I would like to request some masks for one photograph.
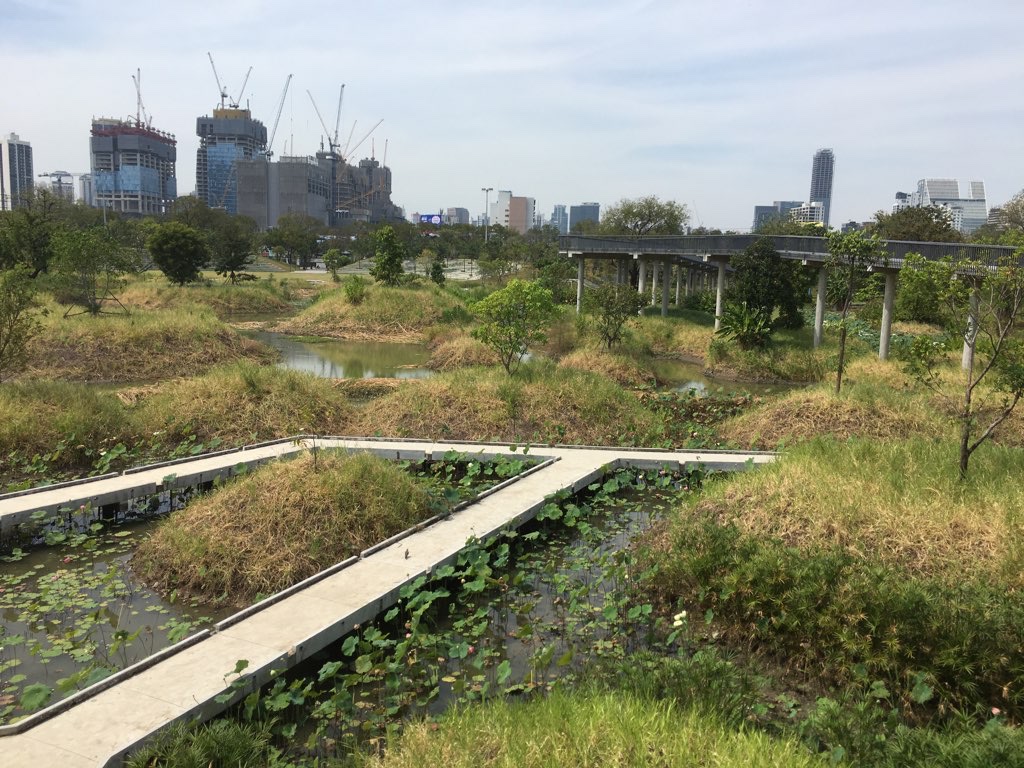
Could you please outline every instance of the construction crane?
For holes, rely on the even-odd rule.
[[[221,110],[225,108],[225,101],[228,107],[234,109],[238,108],[253,67],[250,66],[245,76],[237,99],[232,99],[226,88],[222,84],[211,53],[208,51],[208,57],[214,74],[218,89]]]
[[[222,86],[212,55],[212,53],[208,52],[208,57],[211,64],[217,85],[220,99],[220,106],[222,110],[225,106],[225,102],[229,97],[227,91]]]
[[[274,121],[265,153],[266,157],[269,158],[273,156],[272,148],[288,90],[293,74],[288,74],[284,87],[282,91]]]
[[[57,195],[66,199],[70,202],[73,202],[74,196],[74,178],[86,175],[85,173],[72,173],[61,170],[51,172],[39,173],[37,177],[47,177],[51,179],[51,191],[53,191],[53,182],[56,182],[57,191]],[[65,186],[64,178],[70,178],[71,182]],[[68,192],[64,192],[65,188]]]
[[[141,94],[141,70],[137,68],[137,73],[131,76],[136,89],[137,97],[136,128],[144,127],[148,128],[151,127],[151,119],[146,112]]]
[[[325,133],[328,143],[329,149],[332,154],[336,154],[339,146],[338,141],[338,131],[345,85],[341,84],[340,90],[337,111],[336,121],[333,134],[329,130],[319,110],[316,102],[311,92],[307,88],[307,93]]]

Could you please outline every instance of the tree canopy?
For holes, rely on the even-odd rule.
[[[179,222],[171,221],[157,226],[147,241],[147,247],[159,269],[173,282],[180,285],[197,280],[201,270],[209,260],[209,251],[205,240],[197,230]]]
[[[689,219],[689,213],[685,205],[672,201],[661,201],[657,196],[652,195],[635,199],[623,199],[606,210],[600,224],[600,233],[607,234],[640,237],[651,235],[672,235],[683,234]]]
[[[376,281],[389,286],[398,285],[404,272],[403,263],[405,252],[404,246],[399,240],[395,231],[391,226],[384,226],[378,230],[374,236],[375,248],[374,263],[370,270],[370,274]]]
[[[537,283],[513,279],[504,287],[472,305],[471,310],[481,320],[481,324],[471,332],[473,336],[497,352],[504,368],[509,375],[515,374],[530,344],[543,343],[546,339],[545,330],[555,310],[551,292]]]
[[[962,234],[953,226],[948,210],[935,206],[904,208],[892,213],[876,212],[874,220],[868,228],[868,233],[873,234],[882,239],[924,242],[962,242]]]

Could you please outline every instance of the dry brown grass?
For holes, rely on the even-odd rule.
[[[710,486],[698,507],[752,534],[776,537],[795,547],[838,546],[859,557],[877,558],[889,566],[953,581],[971,576],[1009,579],[1016,586],[1022,585],[1021,559],[1024,540],[1024,486],[1006,482],[1007,477],[1024,474],[1024,459],[1018,452],[994,447],[976,455],[969,484],[959,484],[956,478],[956,449],[952,441],[905,440],[900,442],[819,440],[788,452],[778,463]]]
[[[193,434],[203,442],[215,437],[230,443],[247,442],[282,437],[300,433],[346,434],[354,412],[344,393],[328,380],[304,373],[272,367],[261,367],[243,363],[216,369],[201,377],[172,381],[162,386],[158,392],[141,400],[135,411],[135,419],[148,432],[165,431],[172,436],[183,437]]]
[[[138,311],[129,316],[93,316],[82,315],[66,318],[50,315],[43,332],[35,337],[29,346],[29,358],[22,375],[29,377],[92,382],[123,382],[152,381],[185,375],[197,375],[219,364],[244,359],[268,362],[276,359],[277,353],[262,344],[242,336],[206,311],[191,312],[159,311],[148,312]]]
[[[453,336],[437,340],[432,346],[431,357],[427,365],[431,369],[441,371],[449,371],[464,367],[498,365],[500,361],[498,355],[490,348],[467,334]]]
[[[274,329],[285,333],[350,339],[421,343],[428,329],[440,320],[444,311],[459,304],[457,299],[434,286],[395,288],[373,285],[368,287],[365,299],[360,304],[351,304],[340,289],[330,293],[298,315],[282,322]]]
[[[631,358],[601,350],[589,349],[578,349],[561,358],[558,363],[558,367],[591,372],[606,377],[625,387],[653,386],[657,383],[653,373]]]
[[[686,320],[655,317],[642,317],[635,325],[633,333],[640,342],[649,348],[652,354],[665,357],[674,357],[701,362],[706,359],[709,346],[714,336],[714,327],[701,325]]]
[[[656,416],[641,405],[638,399],[611,381],[585,372],[556,368],[550,364],[533,363],[521,371],[522,376],[509,378],[502,369],[462,369],[418,382],[415,386],[402,386],[393,393],[369,403],[361,412],[354,428],[361,434],[379,434],[389,436],[413,436],[429,439],[506,440],[584,444],[648,444],[659,436],[661,426]]]
[[[225,318],[237,313],[260,314],[286,312],[292,306],[278,293],[278,289],[262,285],[246,284],[237,285],[215,284],[194,284],[183,286],[171,285],[165,280],[154,280],[130,283],[119,295],[119,300],[126,306],[137,309],[186,309],[196,306],[207,307],[216,313],[218,317]]]
[[[427,493],[399,468],[369,454],[342,455],[321,453],[316,459],[307,453],[295,460],[268,465],[195,502],[172,516],[139,546],[131,565],[145,579],[165,592],[175,590],[241,604],[260,594],[272,594],[417,523],[431,515]]]

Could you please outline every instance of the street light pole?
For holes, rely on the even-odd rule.
[[[485,209],[484,213],[485,223],[485,245],[488,241],[489,208],[489,192],[494,189],[491,187],[485,187],[480,190],[485,192]]]

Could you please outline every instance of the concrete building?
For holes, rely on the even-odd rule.
[[[509,201],[506,226],[520,234],[524,234],[535,226],[536,220],[536,214],[535,199],[530,197],[512,196]]]
[[[176,141],[173,135],[157,130],[139,121],[99,118],[92,121],[90,146],[93,205],[132,216],[162,215],[177,197],[176,178]]]
[[[211,207],[224,209],[233,214],[238,212],[238,187],[237,162],[257,158],[265,151],[267,143],[267,129],[261,122],[253,118],[249,109],[219,107],[213,109],[213,116],[204,116],[197,118],[197,134],[200,139],[196,162],[196,196]]]
[[[988,211],[985,196],[984,181],[973,181],[969,183],[970,195],[966,197],[961,196],[959,182],[955,179],[932,179],[919,179],[916,191],[908,196],[903,193],[897,193],[897,203],[901,203],[900,195],[905,197],[905,207],[915,207],[936,206],[946,209],[949,213],[953,226],[964,234],[969,234],[987,223]]]
[[[82,174],[79,179],[79,200],[86,206],[91,207],[95,207],[95,200],[92,174]]]
[[[276,162],[261,156],[250,159],[236,160],[236,185],[235,213],[253,218],[261,230],[274,227],[283,214],[299,214],[313,217],[325,225],[328,223],[328,207],[330,199],[330,180],[329,167],[324,167],[315,157],[299,156],[283,156]]]
[[[467,208],[457,207],[448,207],[444,217],[444,223],[448,225],[470,225],[470,213]]]
[[[811,201],[791,210],[789,214],[792,220],[799,223],[810,223],[814,224],[825,225],[825,207],[823,202],[819,201]]]
[[[507,227],[509,223],[509,207],[512,194],[512,190],[498,190],[497,195],[488,212],[488,223],[492,225],[499,225]]]
[[[556,227],[561,235],[568,234],[569,228],[569,216],[565,205],[556,204],[553,209],[550,221],[551,225]]]
[[[24,204],[31,194],[35,185],[32,148],[29,142],[20,140],[17,134],[11,133],[0,141],[0,210],[12,210]]]
[[[349,222],[369,222],[373,223],[404,220],[404,213],[401,207],[394,204],[391,199],[392,187],[392,173],[390,168],[383,165],[373,157],[361,159],[356,166],[340,160],[335,172],[335,179],[333,205],[335,225],[342,225]],[[318,153],[317,157],[321,159],[324,153]]]
[[[834,169],[834,155],[832,149],[828,148],[818,149],[813,158],[810,191],[808,199],[810,203],[818,202],[822,204],[823,218],[822,222],[825,226],[829,226]]]
[[[54,197],[64,200],[70,203],[74,203],[74,190],[73,177],[69,174],[56,174],[51,176],[51,181],[49,185],[49,190]]]
[[[752,231],[757,231],[763,226],[769,222],[775,220],[786,219],[791,211],[803,205],[802,201],[773,201],[773,205],[758,205],[754,207],[754,216],[752,226]]]
[[[579,205],[570,206],[569,225],[569,231],[572,232],[580,224],[588,221],[597,224],[599,221],[600,205],[595,202],[586,202]]]

